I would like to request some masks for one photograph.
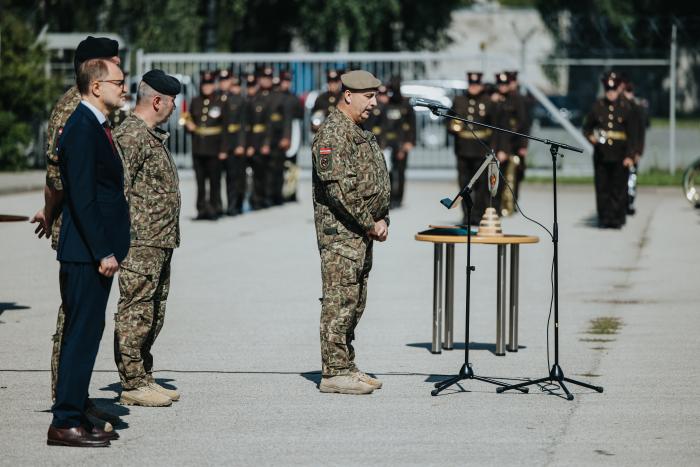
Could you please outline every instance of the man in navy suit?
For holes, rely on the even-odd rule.
[[[66,321],[57,382],[55,403],[52,408],[53,420],[48,432],[47,444],[87,447],[109,446],[111,440],[119,438],[117,432],[106,432],[90,423],[85,414],[85,407],[90,380],[105,322],[105,312],[113,277],[129,249],[130,237],[129,209],[124,193],[124,174],[121,160],[115,148],[106,116],[111,111],[122,106],[125,98],[124,74],[116,64],[107,60],[93,59],[85,62],[78,68],[77,83],[82,100],[65,125],[58,144],[61,178],[64,189],[63,218],[56,257],[60,262],[60,287]]]

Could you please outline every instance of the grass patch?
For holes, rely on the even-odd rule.
[[[683,128],[700,129],[700,118],[696,117],[680,117],[676,116],[676,128]],[[651,118],[651,127],[669,127],[669,118]]]
[[[678,169],[674,175],[667,170],[655,169],[651,169],[639,174],[637,178],[638,186],[674,186],[681,187],[684,170]],[[565,185],[593,185],[594,181],[592,176],[575,176],[563,177],[557,176],[557,183]],[[530,183],[547,184],[551,183],[551,177],[536,176],[538,177],[527,177],[525,182]]]
[[[615,317],[600,317],[592,320],[590,322],[589,328],[587,332],[589,334],[598,334],[607,335],[616,334],[622,325],[622,319]]]
[[[580,342],[599,343],[613,342],[616,340],[615,339],[595,338],[583,338],[579,339]]]

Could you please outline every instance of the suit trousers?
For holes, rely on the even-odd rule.
[[[86,422],[84,411],[88,395],[88,389],[105,322],[105,312],[113,279],[100,275],[94,263],[80,263],[60,262],[60,288],[65,318],[64,331],[59,363],[55,402],[52,407],[53,417],[52,425],[61,428],[76,427]]]

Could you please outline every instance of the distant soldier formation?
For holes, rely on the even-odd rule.
[[[284,71],[275,76],[272,67],[260,67],[253,73],[237,77],[231,69],[201,72],[199,94],[192,99],[188,111],[181,114],[181,121],[191,135],[193,164],[197,185],[197,220],[215,220],[223,215],[234,216],[243,213],[246,196],[250,192],[249,205],[253,211],[280,205],[296,199],[296,158],[299,147],[300,127],[303,111],[301,102],[291,91],[292,72]],[[226,184],[226,206],[221,199],[221,180],[224,173]],[[246,85],[245,96],[242,91],[243,81]],[[248,171],[252,182],[248,187]]]
[[[469,124],[453,119],[447,119],[448,132],[454,136],[454,149],[457,160],[458,180],[460,188],[466,185],[478,169],[490,148],[494,150],[500,163],[500,169],[507,183],[499,182],[498,195],[492,199],[489,194],[487,178],[482,175],[473,188],[473,195],[474,206],[471,219],[467,218],[466,202],[462,205],[464,214],[463,225],[478,225],[486,208],[492,206],[503,216],[512,215],[517,209],[517,200],[520,182],[524,179],[528,143],[527,139],[502,132],[497,132],[482,126]],[[506,71],[495,74],[495,85],[483,84],[483,74],[479,72],[467,72],[467,90],[454,99],[452,111],[460,116],[469,120],[525,134],[529,133],[532,124],[531,107],[526,97],[520,94],[517,71]]]

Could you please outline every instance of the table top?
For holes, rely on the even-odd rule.
[[[30,219],[26,216],[16,215],[0,214],[0,222],[18,222],[27,221]]]
[[[474,244],[530,244],[539,242],[539,237],[528,235],[505,234],[502,236],[485,236],[471,235],[471,242]],[[417,233],[414,240],[435,243],[467,243],[467,235],[434,235]]]

